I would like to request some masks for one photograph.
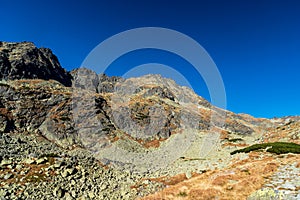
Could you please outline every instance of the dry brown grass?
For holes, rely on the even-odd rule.
[[[237,159],[233,160],[233,164],[226,169],[209,171],[203,174],[198,175],[188,180],[184,179],[177,179],[179,182],[172,185],[161,191],[143,198],[143,200],[169,200],[173,199],[198,200],[216,199],[223,200],[245,199],[253,192],[261,188],[264,183],[266,178],[270,177],[278,168],[282,164],[288,164],[299,160],[300,155],[293,155],[280,158],[278,155],[275,160],[273,154],[264,154],[263,158],[257,159],[263,155],[258,152],[251,152],[248,159],[242,160]],[[181,194],[187,194],[185,195],[179,195]]]

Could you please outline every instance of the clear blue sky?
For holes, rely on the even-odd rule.
[[[226,89],[227,99],[227,109],[239,113],[247,113],[257,117],[268,117],[292,115],[300,115],[300,22],[300,1],[294,0],[257,0],[245,1],[221,0],[193,1],[145,0],[127,1],[101,0],[97,1],[85,0],[70,1],[64,0],[25,0],[0,0],[1,16],[0,29],[0,41],[32,41],[38,46],[50,47],[58,57],[63,67],[69,70],[80,66],[83,60],[92,49],[102,41],[115,34],[132,28],[152,26],[170,28],[181,32],[193,38],[205,48],[215,62],[223,78]],[[106,73],[110,75],[120,75],[133,66],[144,63],[155,62],[171,66],[188,75],[190,73],[188,64],[179,58],[166,52],[145,50],[130,53],[115,61]],[[189,80],[196,92],[205,98],[210,99],[205,85],[196,81],[191,75]]]

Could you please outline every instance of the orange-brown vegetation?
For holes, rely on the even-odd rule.
[[[291,155],[282,157],[267,153],[257,152],[251,152],[248,159],[240,160],[237,158],[232,160],[233,164],[226,168],[225,169],[209,171],[205,173],[195,176],[187,180],[186,179],[178,180],[179,182],[166,188],[162,191],[142,198],[144,200],[168,200],[173,199],[200,200],[215,199],[224,200],[245,199],[253,192],[261,188],[264,183],[266,178],[270,177],[278,168],[281,165],[287,164],[296,161],[300,159],[300,155]]]

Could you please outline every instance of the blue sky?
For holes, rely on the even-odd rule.
[[[80,66],[84,59],[93,48],[108,37],[129,29],[152,26],[169,28],[183,33],[191,37],[204,47],[216,64],[222,76],[225,86],[227,98],[227,109],[237,113],[247,113],[257,117],[276,117],[291,115],[300,115],[300,94],[299,90],[300,82],[300,1],[294,0],[269,0],[235,1],[231,0],[183,1],[156,0],[148,1],[130,0],[126,1],[102,0],[98,1],[84,0],[73,1],[63,0],[40,1],[26,0],[0,0],[1,16],[0,29],[0,41],[33,41],[37,46],[50,47],[58,57],[63,67],[69,70]],[[113,63],[106,72],[110,75],[121,75],[134,66],[154,62],[170,66],[180,71],[188,80],[196,92],[201,96],[210,99],[205,83],[198,77],[192,76],[192,67],[184,60],[170,53],[157,50],[139,50],[122,56]]]

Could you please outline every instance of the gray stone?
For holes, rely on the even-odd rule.
[[[61,172],[62,177],[67,177],[76,173],[76,169],[72,168],[68,169],[66,169]]]
[[[25,159],[24,158],[23,163],[30,164],[34,164],[35,162],[35,160],[31,158],[26,158],[28,159]]]
[[[148,185],[150,182],[149,180],[145,180],[141,183]]]
[[[88,192],[88,197],[92,199],[96,198],[95,197],[95,196],[94,192],[90,191],[92,192]]]
[[[189,179],[193,176],[192,175],[191,171],[187,171],[185,174],[187,179]]]
[[[77,196],[77,192],[74,190],[71,191],[71,196],[74,198],[78,197]]]
[[[0,189],[0,197],[6,197],[8,194],[7,190],[3,189]]]
[[[15,168],[15,169],[20,170],[24,167],[23,166],[22,164],[17,164]]]
[[[58,187],[53,190],[53,194],[55,197],[62,198],[63,197],[65,193],[64,190]]]
[[[48,158],[47,157],[43,157],[41,158],[40,158],[36,160],[36,164],[43,164],[47,162],[48,160]]]
[[[26,175],[28,172],[28,170],[24,169],[24,170],[20,172],[20,175]]]
[[[13,163],[12,160],[4,159],[3,161],[2,159],[0,166],[5,166],[9,165]]]
[[[70,185],[71,183],[71,187],[72,186],[76,185],[76,181],[75,180],[71,180]]]
[[[12,164],[8,165],[7,166],[8,169],[13,169],[14,167],[14,165]]]
[[[71,194],[67,192],[66,194],[65,192],[65,199],[68,200],[73,200],[74,199],[71,195]]]
[[[281,188],[283,188],[289,190],[295,190],[296,189],[295,185],[292,184],[288,182],[284,183],[282,186],[281,184]]]
[[[61,168],[59,167],[63,166],[63,162],[57,162],[52,166],[55,168]]]
[[[7,173],[4,177],[5,180],[13,178],[13,174],[9,173]]]

